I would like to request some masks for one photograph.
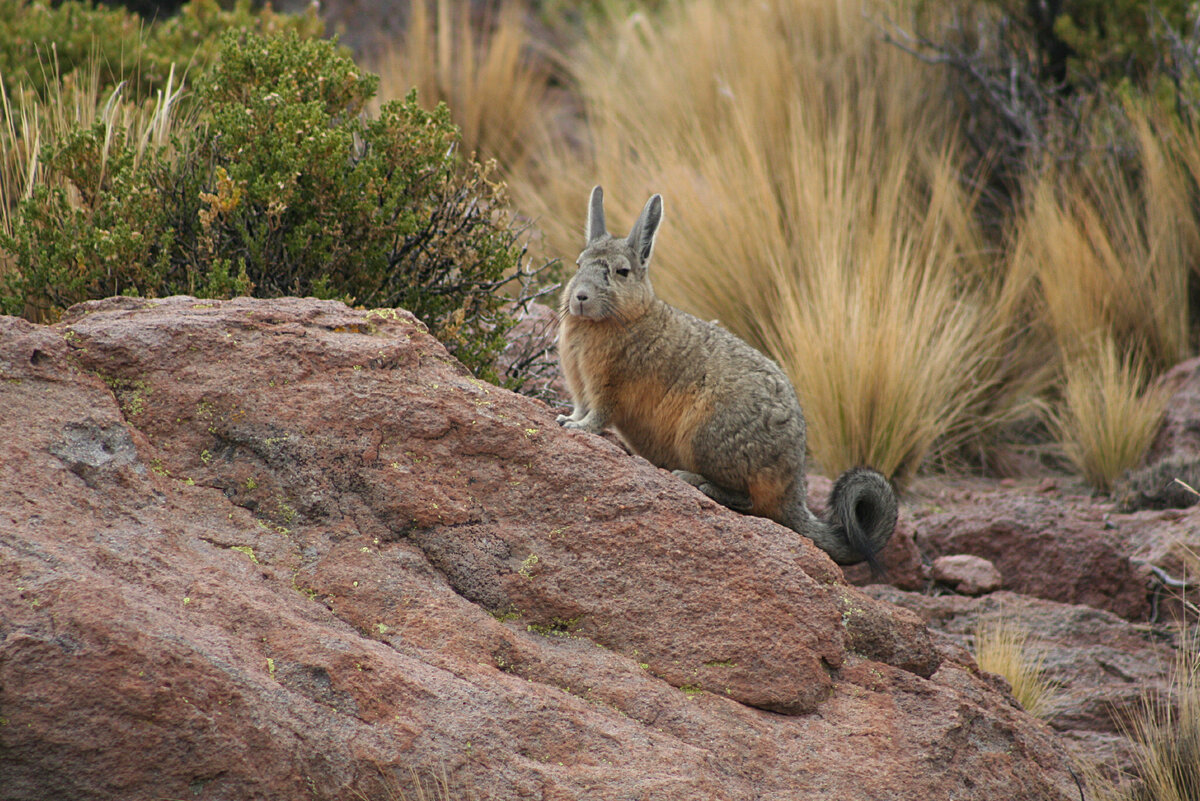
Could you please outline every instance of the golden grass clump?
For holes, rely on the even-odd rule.
[[[1011,686],[1013,695],[1025,711],[1038,718],[1045,719],[1049,717],[1058,695],[1058,689],[1043,676],[1044,655],[1035,652],[1028,643],[1028,632],[1013,623],[1000,619],[980,624],[975,636],[974,655],[980,669],[1004,677]]]
[[[1176,704],[1163,700],[1145,699],[1143,713],[1130,730],[1138,746],[1137,771],[1146,788],[1137,798],[1158,801],[1194,801],[1200,797],[1200,654],[1182,652],[1171,682]]]
[[[1133,730],[1135,739],[1140,743],[1139,772],[1147,787],[1146,798],[1158,801],[1193,801],[1200,798],[1200,651],[1183,649],[1180,653],[1171,683],[1177,705],[1147,699],[1145,713]]]
[[[361,801],[374,801],[381,798],[387,801],[454,801],[458,799],[469,799],[475,796],[471,793],[455,793],[451,791],[446,769],[444,765],[435,770],[431,770],[426,773],[410,767],[408,771],[408,783],[411,787],[411,792],[405,789],[394,772],[386,771],[382,765],[377,764],[376,769],[381,781],[380,791],[369,795],[361,791],[357,791],[353,794]]]
[[[985,268],[986,243],[973,213],[974,200],[959,180],[961,168],[942,74],[883,43],[858,2],[782,0],[740,5],[699,0],[667,3],[659,16],[636,14],[591,32],[572,54],[573,75],[584,104],[591,150],[583,154],[564,137],[549,138],[524,180],[514,175],[514,194],[543,230],[551,256],[571,256],[579,250],[587,193],[592,184],[604,185],[612,219],[631,221],[650,192],[663,193],[667,218],[651,270],[661,297],[704,318],[715,319],[780,362],[797,387],[809,421],[809,448],[826,473],[865,463],[902,482],[924,462],[946,456],[1010,412],[1020,396],[1012,388],[1042,374],[1008,350],[1022,325],[1024,288]]]
[[[1158,430],[1168,397],[1162,390],[1148,385],[1148,373],[1135,355],[1119,355],[1117,346],[1110,337],[1086,352],[1065,361],[1064,399],[1062,409],[1054,417],[1054,427],[1067,457],[1083,475],[1087,482],[1103,492],[1110,492],[1115,479],[1139,463]]]
[[[1133,741],[1133,773],[1120,782],[1102,772],[1098,765],[1082,765],[1090,797],[1098,801],[1196,801],[1200,796],[1200,654],[1193,644],[1178,651],[1168,691],[1162,694],[1144,692],[1141,706],[1125,727],[1125,733]]]
[[[1025,205],[1017,220],[1009,270],[1037,281],[1046,319],[1065,358],[1071,358],[1098,336],[1114,336],[1123,350],[1137,350],[1151,370],[1163,370],[1189,355],[1188,278],[1200,252],[1200,229],[1190,209],[1192,188],[1179,157],[1185,155],[1165,132],[1175,127],[1159,113],[1131,107],[1128,113],[1135,136],[1136,172],[1124,167],[1102,146],[1104,133],[1097,132],[1096,154],[1084,163],[1062,168],[1031,169],[1024,193]]]
[[[462,134],[462,148],[480,159],[495,159],[510,171],[520,164],[531,142],[535,125],[545,106],[551,72],[544,59],[532,58],[532,42],[525,25],[525,5],[515,0],[503,0],[496,11],[473,22],[469,4],[447,0],[419,0],[411,4],[406,30],[400,40],[387,43],[369,66],[380,75],[379,103],[402,98],[414,87],[422,104],[430,108],[444,101]]]

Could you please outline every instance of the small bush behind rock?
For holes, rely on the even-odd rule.
[[[188,0],[177,14],[150,26],[130,11],[73,0],[52,3],[45,0],[0,0],[0,84],[10,96],[22,88],[47,97],[52,82],[62,80],[96,62],[100,68],[100,88],[110,88],[134,75],[126,94],[139,99],[151,97],[166,85],[172,67],[202,67],[212,61],[220,44],[220,34],[226,30],[251,29],[266,34],[292,30],[309,37],[321,36],[325,27],[314,10],[299,15],[276,13],[268,7],[256,9],[250,0],[222,4],[217,0]]]
[[[331,42],[305,38],[291,31],[272,37],[244,31],[225,35],[216,64],[195,82],[196,124],[178,127],[170,145],[137,155],[120,131],[104,120],[67,136],[46,156],[46,167],[62,179],[59,186],[41,187],[17,209],[11,235],[0,240],[17,268],[0,277],[0,301],[5,312],[52,320],[70,303],[114,294],[230,296],[310,295],[369,306],[403,306],[419,316],[461,361],[482,377],[496,380],[494,361],[513,322],[499,288],[515,274],[527,279],[517,230],[508,214],[504,186],[493,179],[490,167],[458,158],[458,135],[444,106],[425,112],[413,96],[383,106],[377,118],[369,119],[361,112],[376,90],[377,78],[361,70]]]

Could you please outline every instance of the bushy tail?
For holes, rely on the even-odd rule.
[[[838,564],[848,565],[866,561],[877,576],[884,572],[878,556],[892,535],[898,518],[898,502],[892,486],[882,474],[872,469],[859,467],[846,471],[836,481],[830,496],[825,522],[831,531],[833,541],[839,546],[836,550],[826,549]]]

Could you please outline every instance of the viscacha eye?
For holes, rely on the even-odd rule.
[[[628,276],[631,272],[630,268],[626,267],[618,268],[617,267],[616,272],[619,276],[624,277]]]

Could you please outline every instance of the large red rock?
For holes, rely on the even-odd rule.
[[[979,595],[989,593],[998,589],[1002,583],[1002,576],[992,563],[979,557],[965,554],[958,554],[938,557],[931,566],[931,573],[934,580],[952,588],[957,592],[966,595]]]
[[[309,300],[203,302],[176,297],[162,301],[121,299],[83,304],[52,329],[0,317],[0,715],[4,798],[371,798],[407,782],[410,770],[445,772],[452,790],[485,798],[1068,799],[1078,795],[1050,730],[1020,712],[958,652],[936,646],[917,615],[861,593],[812,543],[769,521],[739,516],[601,438],[560,430],[545,405],[475,381],[405,311],[353,311],[340,304]]]
[[[1200,505],[1185,509],[1149,510],[1126,515],[1114,514],[1110,519],[1123,538],[1123,550],[1130,555],[1132,562],[1150,572],[1151,598],[1150,616],[1153,621],[1169,621],[1189,618],[1195,615],[1196,590],[1200,583]]]

